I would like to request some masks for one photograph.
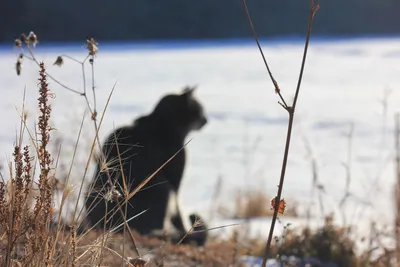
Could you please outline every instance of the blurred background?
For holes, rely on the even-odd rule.
[[[250,37],[250,32],[241,1],[211,0],[191,2],[180,0],[172,0],[168,1],[154,0],[83,1],[79,0],[63,1],[41,0],[36,1],[20,0],[2,0],[0,11],[0,42],[8,42],[21,32],[30,29],[40,34],[41,40],[46,41],[76,41],[92,36],[103,41],[179,39],[232,38]],[[388,34],[399,33],[400,18],[398,14],[400,7],[400,2],[395,0],[376,1],[372,0],[356,0],[352,1],[338,0],[333,1],[321,0],[321,8],[313,29],[314,35],[349,35],[372,34]],[[288,35],[303,35],[306,29],[308,6],[308,1],[289,0],[285,1],[253,0],[248,3],[254,24],[258,26],[258,35],[265,37]]]
[[[36,112],[38,67],[26,49],[20,76],[16,75],[15,66],[20,49],[13,47],[14,40],[22,33],[34,31],[40,42],[32,50],[38,61],[44,60],[52,77],[49,82],[56,97],[53,101],[52,123],[56,129],[53,140],[62,140],[61,169],[68,170],[80,125],[87,103],[84,98],[63,88],[56,80],[79,92],[83,90],[81,65],[65,57],[63,66],[53,65],[58,55],[67,55],[81,61],[88,55],[84,45],[91,36],[99,43],[93,81],[90,66],[86,66],[85,74],[89,103],[95,105],[91,93],[92,81],[95,88],[97,111],[102,112],[112,87],[117,83],[100,132],[101,140],[114,128],[131,123],[135,117],[150,112],[158,99],[166,93],[178,91],[186,85],[198,85],[197,95],[205,107],[210,123],[200,133],[195,133],[189,147],[188,164],[180,196],[185,212],[199,212],[213,226],[220,226],[222,221],[270,216],[270,200],[275,196],[280,173],[287,126],[287,113],[279,104],[251,32],[241,1],[215,0],[194,1],[174,0],[122,0],[106,1],[2,0],[0,4],[0,91],[5,96],[0,99],[0,117],[7,122],[0,130],[0,152],[5,161],[10,158],[17,130],[20,126],[19,116],[25,89],[25,106],[31,116]],[[316,15],[297,110],[283,196],[293,212],[281,218],[283,222],[321,222],[331,211],[340,223],[357,225],[358,229],[367,232],[372,221],[384,225],[393,225],[395,207],[393,190],[396,180],[394,157],[394,116],[399,110],[400,64],[400,0],[321,0],[320,9]],[[297,82],[307,29],[309,0],[250,0],[248,7],[269,64],[287,102],[291,102]],[[93,136],[93,122],[86,118],[82,139],[72,172],[77,183],[81,180]],[[254,220],[253,235],[266,237],[269,221]]]

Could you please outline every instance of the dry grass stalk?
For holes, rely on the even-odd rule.
[[[245,192],[240,192],[236,195],[235,204],[236,204],[235,211],[235,218],[242,218],[249,219],[259,217],[271,216],[273,214],[269,207],[270,198],[267,196],[263,190],[249,190]]]
[[[396,172],[395,196],[395,212],[396,210],[395,217],[395,227],[396,249],[396,255],[397,265],[400,266],[400,115],[396,113],[395,120],[395,126],[396,124],[395,132],[395,143],[396,155],[395,162]]]
[[[33,198],[33,171],[32,162],[34,158],[30,156],[29,146],[21,147],[22,139],[20,135],[19,142],[14,147],[13,158],[14,170],[10,167],[10,178],[7,183],[4,180],[0,182],[0,226],[1,236],[0,243],[5,246],[7,250],[6,257],[2,258],[4,266],[11,266],[16,259],[23,259],[19,262],[27,266],[34,265],[41,266],[43,262],[45,266],[51,265],[50,251],[53,245],[51,236],[49,238],[49,231],[53,209],[52,206],[52,182],[49,175],[51,169],[52,159],[48,149],[51,128],[49,124],[51,109],[49,102],[49,97],[52,97],[48,87],[44,64],[40,63],[39,92],[38,104],[40,114],[38,120],[38,129],[40,137],[37,146],[38,158],[40,166],[40,170],[38,186],[38,195]],[[21,129],[21,136],[23,132]]]

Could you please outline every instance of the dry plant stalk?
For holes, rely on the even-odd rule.
[[[56,60],[53,64],[61,67],[64,63],[64,57],[80,64],[82,69],[83,87],[83,92],[72,88],[54,78],[43,69],[43,74],[41,71],[41,76],[46,76],[65,89],[71,92],[84,97],[88,108],[91,114],[91,119],[94,121],[95,137],[89,158],[91,158],[96,142],[101,152],[101,146],[98,134],[100,127],[97,123],[96,96],[94,81],[94,61],[95,57],[98,52],[98,43],[92,38],[88,38],[85,45],[88,51],[88,54],[83,61],[78,60],[67,55],[58,56]],[[37,43],[37,36],[32,32],[30,32],[29,36],[22,34],[14,42],[15,47],[20,48],[22,52],[19,57],[16,66],[18,75],[20,74],[22,67],[22,60],[24,57],[33,61],[42,69],[42,64],[35,57],[33,49]],[[85,64],[88,60],[91,66],[92,82],[93,108],[90,103],[87,95],[87,91],[85,69]],[[86,164],[85,172],[82,181],[79,192],[79,198],[81,195],[82,189],[88,168],[88,164]],[[75,223],[77,219],[75,216],[78,208],[76,204],[72,224],[72,230],[75,230]],[[42,199],[48,199],[47,193],[45,193],[38,196]],[[39,212],[40,208],[35,207],[36,217]],[[23,55],[24,48],[27,50],[29,55]],[[42,138],[42,144],[47,144],[46,140]],[[58,230],[62,229],[59,220]],[[39,149],[39,153],[43,153],[43,149]],[[58,241],[58,235],[57,233],[55,241]],[[41,167],[43,168],[43,162],[40,162]],[[40,184],[44,190],[45,185]],[[69,181],[69,176],[67,179],[67,186]],[[51,254],[54,255],[54,249]],[[42,126],[46,128],[46,124]],[[44,109],[47,107],[40,107]],[[43,97],[41,94],[41,100]],[[48,172],[46,169],[47,174],[48,176]],[[113,90],[115,89],[115,84]],[[109,98],[107,102],[108,105]],[[79,219],[80,212],[78,216]],[[134,244],[133,237],[132,240]]]
[[[269,198],[264,191],[260,190],[248,190],[250,191],[241,192],[239,191],[235,199],[235,218],[243,218],[247,219],[272,215],[271,210],[264,204],[269,202]]]
[[[29,202],[28,200],[33,198],[32,193],[31,162],[33,158],[29,156],[28,146],[21,157],[20,146],[15,147],[14,156],[16,177],[12,179],[10,185],[0,182],[0,204],[5,203],[10,205],[0,205],[0,229],[2,236],[0,240],[0,262],[4,262],[1,256],[2,244],[1,240],[6,237],[8,246],[5,255],[17,254],[15,245],[21,236],[24,253],[16,255],[21,258],[16,263],[37,266],[52,266],[61,264],[74,265],[78,264],[80,257],[88,251],[82,253],[79,244],[82,238],[77,238],[76,233],[77,229],[75,213],[78,207],[76,206],[69,234],[64,235],[64,228],[58,219],[57,234],[53,236],[51,225],[53,212],[52,201],[54,175],[50,174],[53,161],[48,148],[50,137],[49,133],[52,129],[49,124],[51,109],[47,99],[55,96],[50,93],[47,82],[47,77],[51,79],[62,87],[85,97],[91,117],[95,125],[96,135],[89,158],[98,140],[98,133],[105,111],[103,112],[99,125],[97,125],[97,118],[96,103],[91,109],[86,93],[86,88],[84,72],[84,64],[88,58],[92,68],[92,73],[94,102],[96,101],[94,89],[94,57],[98,50],[97,43],[92,39],[88,40],[87,46],[89,54],[83,62],[74,59],[65,55],[58,57],[55,64],[61,66],[64,58],[68,58],[81,64],[84,82],[84,92],[80,93],[70,88],[53,78],[47,73],[43,63],[36,60],[32,47],[33,43],[22,37],[16,42],[19,48],[24,44],[30,55],[25,57],[37,63],[40,69],[39,88],[39,107],[40,113],[38,127],[39,139],[30,134],[34,146],[37,153],[40,167],[38,186],[34,205],[29,203],[25,204],[27,213],[20,216],[17,209],[20,205],[13,205],[14,202]],[[21,170],[25,170],[30,175],[25,175],[23,180],[27,185],[22,189],[25,193],[27,201],[19,201],[21,184]],[[63,199],[67,196],[70,189],[68,177],[64,188]],[[106,244],[103,241],[99,249],[100,253],[93,260],[97,262],[102,258],[101,252]],[[86,163],[85,171],[79,192],[81,196],[82,187],[88,168]],[[14,260],[15,256],[9,256],[5,261],[9,266]],[[21,125],[26,126],[26,115],[21,115]],[[19,227],[17,223],[21,217],[25,219],[25,224]],[[1,192],[12,192],[8,201]],[[19,229],[18,235],[11,235],[15,229]],[[107,101],[107,107],[115,86],[115,84]],[[12,210],[7,209],[10,207],[17,207]],[[13,193],[16,187],[18,193]],[[65,246],[59,247],[64,242]],[[27,210],[30,206],[32,211]],[[7,229],[8,233],[2,230]],[[12,190],[7,190],[9,186]]]
[[[308,49],[309,41],[311,34],[312,25],[315,15],[318,10],[320,5],[319,0],[317,4],[314,3],[314,0],[310,0],[310,8],[307,32],[303,55],[301,67],[297,85],[293,102],[291,106],[288,105],[281,94],[281,90],[277,82],[274,78],[271,72],[259,42],[257,34],[254,27],[247,7],[246,0],[242,0],[243,5],[252,31],[255,40],[259,49],[269,75],[275,89],[275,93],[279,95],[281,101],[283,101],[278,103],[288,112],[289,118],[286,139],[284,154],[282,165],[281,174],[275,203],[274,212],[270,229],[268,239],[266,244],[265,253],[263,260],[262,266],[265,267],[269,253],[275,225],[277,219],[278,211],[278,206],[280,202],[284,181],[290,144],[292,130],[294,118],[295,111],[300,89]]]
[[[24,266],[51,266],[53,259],[49,256],[53,246],[52,238],[49,235],[52,215],[53,211],[52,204],[52,193],[53,189],[51,176],[49,175],[52,163],[52,158],[48,148],[51,128],[49,122],[51,111],[51,107],[49,103],[49,98],[54,96],[49,89],[44,64],[40,62],[39,92],[38,105],[39,109],[38,130],[40,138],[35,143],[40,169],[38,187],[36,197],[33,191],[33,171],[32,162],[34,158],[30,154],[29,145],[22,148],[23,130],[21,130],[19,139],[14,147],[13,157],[14,169],[10,163],[10,178],[7,183],[4,180],[0,181],[0,247],[6,246],[6,253],[4,258],[0,256],[0,266],[10,266],[21,264]],[[26,121],[26,116],[22,116],[21,127]],[[37,39],[31,39],[33,43]]]
[[[50,252],[53,246],[52,239],[48,236],[51,220],[53,210],[52,205],[52,183],[49,176],[50,170],[51,170],[52,160],[48,147],[50,136],[49,132],[52,130],[49,123],[51,112],[51,107],[48,101],[49,97],[53,96],[48,87],[47,78],[45,71],[45,67],[43,62],[40,63],[39,92],[39,96],[38,101],[40,114],[39,117],[38,126],[39,134],[41,138],[38,142],[38,157],[40,168],[38,188],[39,190],[39,194],[36,198],[36,202],[33,213],[34,219],[34,227],[35,231],[29,240],[30,249],[35,253],[41,252],[43,255],[45,252],[45,266],[50,265]]]
[[[395,207],[396,212],[395,217],[395,228],[396,248],[395,248],[397,264],[399,267],[400,263],[400,115],[396,113],[395,120],[395,144],[396,154],[395,161],[396,173],[395,196],[395,201],[396,209]]]

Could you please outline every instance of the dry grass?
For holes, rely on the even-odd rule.
[[[248,189],[246,190],[239,190],[235,196],[234,218],[244,219],[248,219],[262,217],[269,217],[273,215],[273,208],[271,202],[272,198],[266,194],[264,190],[258,189]],[[285,209],[285,216],[297,217],[296,207],[294,201],[289,201],[290,207]]]
[[[276,236],[271,247],[270,258],[276,258],[283,261],[290,256],[295,256],[299,258],[313,258],[318,259],[326,263],[334,263],[338,266],[357,267],[380,267],[395,266],[393,261],[394,251],[383,246],[377,246],[370,244],[367,250],[360,254],[356,253],[356,240],[352,238],[353,228],[346,226],[347,227],[338,226],[333,223],[333,216],[331,215],[326,217],[323,225],[317,229],[311,229],[307,227],[302,229],[292,229],[290,225],[284,226],[284,230],[281,236]],[[264,249],[263,242],[256,240],[252,241],[253,246],[250,254],[261,257],[264,253]],[[378,243],[385,237],[385,233],[377,230],[374,225],[371,225],[371,239]],[[370,242],[370,240],[363,238],[360,242]],[[376,251],[380,251],[375,256],[371,255]]]
[[[92,69],[92,84],[94,84],[94,61],[99,45],[92,39],[88,40],[88,55],[82,62],[65,55],[58,57],[54,64],[61,66],[65,58],[73,60],[82,66],[83,84],[83,92],[76,90],[54,79],[46,70],[44,63],[37,60],[34,54],[34,48],[38,42],[37,36],[32,32],[27,36],[23,34],[14,43],[23,51],[18,57],[16,65],[18,76],[21,72],[24,58],[34,61],[39,66],[39,88],[37,129],[30,131],[27,126],[28,117],[23,107],[21,118],[21,128],[10,165],[10,178],[0,180],[0,266],[142,266],[146,262],[141,259],[150,253],[152,257],[145,266],[171,266],[177,261],[184,265],[225,266],[227,261],[240,267],[236,254],[231,254],[230,243],[210,242],[206,248],[195,248],[188,245],[174,245],[168,241],[163,241],[158,238],[141,237],[128,228],[125,236],[121,235],[114,235],[112,231],[84,229],[82,233],[76,233],[85,214],[76,205],[69,225],[65,225],[60,216],[61,212],[75,185],[71,185],[70,176],[72,164],[64,182],[56,179],[58,175],[57,164],[54,160],[57,156],[51,154],[49,147],[53,145],[59,146],[59,139],[52,143],[51,138],[53,129],[50,124],[51,108],[50,102],[54,96],[49,87],[48,80],[49,79],[66,89],[85,98],[95,130],[89,157],[84,167],[85,172],[79,190],[78,197],[82,194],[84,181],[96,147],[100,147],[98,135],[104,113],[97,122],[96,100],[94,86],[92,88],[93,102],[90,104],[84,73],[85,63],[89,63]],[[57,212],[53,206],[53,196],[56,191],[62,191],[61,204]],[[122,193],[127,200],[134,195],[140,187]],[[27,132],[31,145],[22,146]],[[34,160],[39,163],[39,173],[35,175]],[[81,125],[73,157],[73,161],[82,130]],[[34,177],[38,177],[38,181],[34,183]],[[122,226],[126,227],[126,219]],[[190,229],[188,235],[192,234]],[[105,155],[95,155],[101,157]]]
[[[167,240],[151,237],[143,237],[127,228],[126,235],[114,234],[110,231],[86,229],[81,234],[77,231],[84,216],[76,204],[71,224],[66,226],[59,217],[54,219],[53,195],[56,190],[62,191],[61,211],[72,190],[69,171],[64,183],[56,179],[58,172],[54,159],[58,157],[50,152],[52,129],[50,124],[52,93],[49,87],[48,79],[74,94],[85,98],[95,131],[90,150],[90,155],[83,167],[84,171],[81,184],[74,187],[79,189],[78,195],[82,195],[84,182],[88,171],[88,166],[94,154],[101,159],[104,155],[94,152],[100,145],[98,134],[105,111],[104,110],[99,122],[96,106],[96,96],[94,84],[94,69],[95,57],[98,51],[98,44],[92,39],[87,40],[88,55],[82,62],[65,55],[58,56],[54,64],[60,67],[67,58],[81,65],[83,80],[83,91],[77,90],[56,80],[47,72],[43,62],[38,62],[32,50],[38,44],[38,38],[33,32],[27,36],[23,35],[15,41],[15,45],[22,49],[15,66],[18,76],[22,70],[23,59],[27,58],[37,63],[39,70],[39,95],[38,102],[39,114],[37,128],[33,133],[27,126],[27,116],[23,109],[21,116],[21,127],[19,136],[14,148],[12,161],[9,166],[10,178],[0,180],[0,266],[145,266],[176,266],[176,262],[181,266],[241,266],[239,259],[240,255],[250,255],[274,257],[278,255],[295,255],[301,257],[314,257],[335,262],[341,266],[358,267],[375,266],[390,266],[394,252],[382,246],[380,256],[372,259],[371,254],[377,248],[373,247],[361,255],[355,255],[355,242],[349,238],[348,234],[351,229],[334,226],[331,218],[327,218],[323,227],[317,231],[305,228],[299,234],[286,227],[283,237],[275,237],[275,243],[270,247],[270,243],[265,248],[265,240],[238,240],[237,234],[233,235],[231,240],[224,241],[213,238],[202,248],[185,245],[174,245]],[[256,217],[277,216],[276,206],[271,208],[271,197],[261,190],[249,189],[236,195],[234,217],[248,219]],[[291,108],[284,101],[277,83],[271,75],[275,88],[291,118],[293,121],[295,102]],[[85,66],[88,62],[92,71],[92,91],[86,89]],[[137,188],[130,191],[123,192],[123,196],[128,199],[137,192]],[[296,210],[290,207],[286,211],[287,215],[296,216]],[[31,145],[24,145],[24,135],[28,134]],[[381,236],[375,231],[371,236],[376,242]],[[35,163],[39,164],[39,173],[35,175]],[[284,174],[278,190],[282,190]],[[34,177],[39,177],[38,184],[34,183]],[[94,101],[89,101],[90,92]],[[270,237],[274,233],[272,225]],[[277,194],[279,201],[281,191]]]
[[[51,175],[53,160],[48,148],[51,128],[49,121],[51,113],[51,107],[48,99],[53,95],[49,89],[44,64],[40,62],[39,83],[39,91],[38,106],[40,113],[38,119],[38,127],[37,127],[39,138],[35,138],[34,149],[40,169],[39,176],[39,180],[36,187],[33,182],[34,174],[32,164],[34,159],[28,145],[23,147],[22,142],[22,136],[25,128],[21,129],[21,135],[14,148],[13,161],[10,165],[10,178],[7,182],[4,180],[0,181],[0,229],[2,246],[6,253],[1,259],[4,266],[12,266],[14,262],[27,266],[31,265],[36,266],[40,266],[43,264],[47,266],[51,265],[52,258],[55,246],[53,237],[50,233],[51,220],[54,210],[52,204],[52,196],[54,183],[54,179]],[[26,116],[23,115],[21,125],[26,125]]]

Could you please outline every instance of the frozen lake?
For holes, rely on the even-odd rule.
[[[208,219],[210,207],[219,203],[229,207],[234,205],[235,190],[246,187],[263,188],[271,197],[275,195],[280,174],[288,115],[279,104],[255,43],[251,40],[245,42],[206,44],[196,43],[184,45],[101,45],[95,64],[97,107],[100,114],[115,81],[117,85],[100,131],[100,138],[105,137],[113,128],[130,123],[137,115],[149,112],[162,95],[179,90],[186,85],[198,85],[197,95],[204,105],[209,118],[209,124],[200,132],[192,134],[193,139],[188,146],[189,158],[180,196],[185,212],[197,211]],[[345,204],[346,221],[368,226],[370,220],[379,219],[380,223],[392,223],[392,202],[395,177],[393,164],[394,146],[393,134],[394,114],[400,110],[400,38],[364,38],[362,39],[312,40],[310,47],[297,109],[283,195],[289,206],[295,203],[304,209],[310,205],[312,185],[312,171],[304,140],[308,140],[317,163],[319,179],[326,191],[322,196],[325,214],[338,211],[338,204],[344,193],[346,172],[342,162],[348,162],[349,124],[354,123],[354,133],[352,141],[350,193],[355,197],[349,199]],[[1,118],[4,122],[0,131],[0,148],[3,159],[10,158],[19,122],[17,109],[21,110],[24,87],[27,93],[26,107],[32,116],[36,108],[38,67],[32,62],[25,59],[21,76],[16,75],[14,65],[19,51],[3,46],[0,51],[0,89],[3,96],[0,100]],[[57,95],[53,102],[52,124],[57,130],[54,134],[64,138],[62,160],[68,166],[86,103],[83,97],[69,92],[50,80],[50,88]],[[303,40],[263,42],[263,48],[273,73],[281,88],[286,102],[291,102],[297,82],[303,47]],[[65,54],[82,60],[87,52],[78,44],[60,47],[39,48],[35,56],[47,65],[49,73],[72,88],[82,91],[82,78],[80,66],[68,59],[61,68],[52,65],[58,55]],[[79,183],[93,135],[92,122],[87,118],[73,174],[75,183]],[[222,189],[216,201],[213,197],[218,177],[222,178]],[[386,113],[381,102],[389,90]],[[89,64],[86,69],[88,90],[91,84]],[[320,219],[320,209],[315,202],[314,214]],[[209,226],[217,226],[219,221],[211,221]],[[267,236],[268,230],[265,226],[262,235]],[[371,202],[368,208],[360,202]],[[31,129],[34,117],[29,117]],[[283,216],[282,221],[291,222]]]

